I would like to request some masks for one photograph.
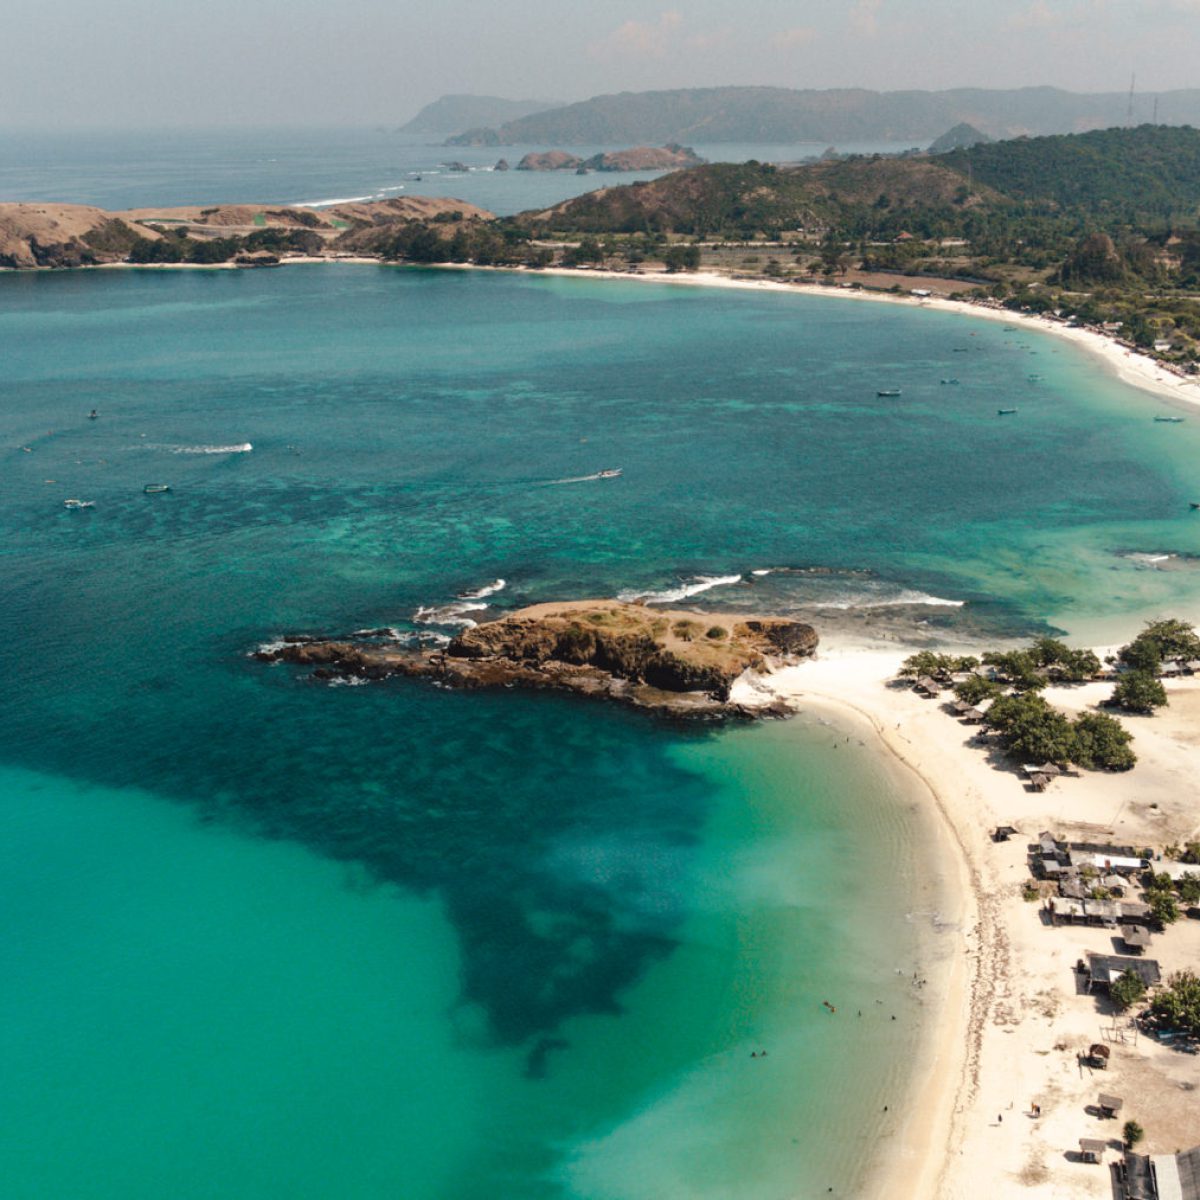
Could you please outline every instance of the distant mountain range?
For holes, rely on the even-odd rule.
[[[996,90],[971,89],[881,92],[862,89],[803,90],[763,87],[722,87],[607,95],[494,123],[482,122],[458,127],[466,130],[447,140],[449,145],[580,145],[750,142],[815,143],[909,142],[924,145],[953,126],[965,122],[993,138],[1071,133],[1127,124],[1129,100],[1128,93],[1078,94],[1048,87]],[[1135,96],[1134,122],[1200,125],[1200,88]]]
[[[543,111],[562,107],[562,101],[512,100],[497,97],[469,95],[446,95],[427,105],[411,120],[400,128],[401,133],[448,135],[467,128],[482,126],[502,125]]]

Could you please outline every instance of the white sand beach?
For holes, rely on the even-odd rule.
[[[962,883],[947,924],[955,930],[957,961],[931,981],[941,999],[901,1126],[880,1155],[869,1196],[966,1200],[984,1193],[989,1197],[1109,1197],[1109,1170],[1077,1161],[1079,1138],[1107,1139],[1116,1157],[1124,1118],[1133,1117],[1146,1128],[1145,1152],[1172,1153],[1200,1140],[1200,1060],[1131,1033],[1103,1000],[1077,992],[1074,963],[1089,952],[1113,953],[1115,931],[1091,926],[1049,924],[1039,903],[1024,900],[1027,845],[1046,829],[1061,837],[1161,847],[1195,837],[1198,820],[1191,793],[1200,741],[1200,680],[1167,680],[1171,705],[1152,718],[1127,717],[1140,762],[1129,774],[1089,772],[1057,780],[1045,794],[1030,791],[1012,764],[973,744],[976,728],[962,725],[939,700],[926,700],[893,681],[904,652],[846,644],[822,650],[819,661],[782,670],[754,685],[738,684],[742,701],[768,694],[873,728],[877,745],[918,776],[946,833],[935,850],[952,858],[942,873]],[[1200,958],[1200,923],[1184,919],[1154,939],[1149,955],[1161,961],[1164,978]],[[1071,714],[1093,706],[1112,689],[1108,682],[1048,689],[1047,699]],[[1088,1111],[1102,1089],[1125,1097],[1122,1119],[1104,1121]],[[1107,1072],[1081,1067],[1077,1056],[1095,1042],[1109,1044],[1113,1055]],[[1014,825],[1020,836],[995,844],[989,834],[1000,824]]]

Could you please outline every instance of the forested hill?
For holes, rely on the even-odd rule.
[[[1194,213],[1200,201],[1200,132],[1190,127],[1143,126],[1136,128],[1114,128],[1076,135],[1004,141],[951,151],[935,160],[1014,199],[1052,202],[1061,207],[1095,211],[1112,209],[1132,215]]]
[[[924,146],[955,124],[966,122],[992,137],[1036,136],[1116,126],[1127,121],[1128,93],[1077,94],[1047,87],[1006,90],[970,89],[882,92],[865,89],[800,90],[765,87],[723,87],[605,95],[499,124],[479,121],[448,144],[518,144],[549,145],[756,142],[907,142]],[[1200,124],[1200,89],[1135,96],[1135,117],[1143,121],[1156,111],[1171,124]]]
[[[739,231],[772,230],[842,223],[852,210],[863,209],[900,219],[900,213],[939,209],[999,207],[1007,202],[991,189],[982,186],[970,192],[962,175],[930,160],[864,157],[785,170],[764,163],[711,164],[667,175],[653,181],[605,189],[580,196],[542,212],[522,214],[516,221],[547,229],[589,232],[670,232],[702,236]]]
[[[713,164],[665,176],[656,180],[587,194],[522,219],[539,227],[588,232],[662,231],[696,235],[815,226],[838,227],[855,232],[937,231],[944,234],[965,228],[971,219],[992,212],[1013,221],[1056,212],[1087,222],[1103,218],[1131,223],[1171,220],[1194,225],[1200,217],[1200,130],[1145,126],[1069,136],[1019,139],[933,156],[860,156],[785,169],[761,164]]]

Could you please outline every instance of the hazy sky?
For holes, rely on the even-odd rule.
[[[1007,87],[1046,83],[1084,91],[1124,91],[1136,71],[1139,91],[1200,86],[1200,0],[739,0],[683,0],[663,4],[615,0],[187,0],[6,0],[4,69],[0,74],[0,126],[361,124],[400,123],[441,93],[466,92],[572,100],[610,91],[749,83],[801,87],[943,88],[964,86]]]

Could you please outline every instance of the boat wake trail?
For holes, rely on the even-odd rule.
[[[570,477],[547,481],[543,486],[553,486],[594,481],[605,479],[614,478],[620,475],[622,471],[609,469],[577,477]]]
[[[235,444],[213,445],[202,444],[194,445],[164,444],[145,444],[131,448],[138,449],[160,451],[183,455],[223,455],[249,453],[253,450],[253,445],[249,442]]]

